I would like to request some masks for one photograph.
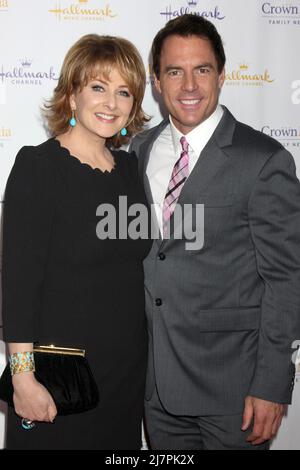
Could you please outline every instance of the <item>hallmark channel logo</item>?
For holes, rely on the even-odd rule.
[[[267,135],[277,140],[285,147],[293,148],[300,147],[300,126],[289,126],[273,127],[269,125],[266,125],[262,127],[261,131]]]
[[[300,25],[300,4],[299,0],[293,2],[283,3],[285,2],[276,1],[262,2],[261,9],[262,18],[268,21],[269,25]]]
[[[117,15],[111,8],[109,3],[104,4],[103,7],[99,8],[99,1],[91,0],[78,0],[72,3],[62,0],[55,3],[57,4],[51,9],[47,11],[54,15],[60,21],[79,21],[83,20],[92,21],[101,21],[105,19],[111,18],[115,18]]]
[[[252,71],[248,64],[242,62],[238,68],[233,70],[226,73],[226,77],[225,86],[257,86],[262,87],[260,86],[268,85],[274,82],[274,79],[272,79],[267,68],[263,71]]]
[[[26,57],[21,60],[20,61],[19,65],[10,69],[6,69],[4,65],[1,66],[0,73],[0,84],[9,83],[13,85],[30,85],[37,86],[42,85],[46,81],[57,81],[58,77],[55,72],[53,66],[51,66],[46,70],[37,70],[33,65],[33,60]]]
[[[199,0],[186,0],[185,5],[178,6],[177,8],[172,5],[166,6],[164,10],[160,12],[161,16],[165,17],[166,22],[174,18],[181,16],[185,14],[192,14],[196,15],[201,16],[209,20],[221,20],[225,19],[225,16],[218,5],[213,8],[206,9],[201,6],[202,2]]]
[[[8,6],[9,8],[8,1],[8,0],[0,0],[0,12],[8,11]]]

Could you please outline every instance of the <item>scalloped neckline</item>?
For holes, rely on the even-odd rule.
[[[76,164],[86,168],[92,172],[97,174],[98,172],[102,175],[111,175],[116,172],[117,166],[116,159],[115,155],[113,155],[114,161],[114,167],[110,170],[112,171],[104,170],[104,171],[99,168],[98,167],[94,168],[89,164],[85,162],[81,162],[78,157],[75,156],[71,154],[71,153],[67,148],[63,146],[59,140],[55,137],[51,138],[58,146],[63,152],[68,159]]]

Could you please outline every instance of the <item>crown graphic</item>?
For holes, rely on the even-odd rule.
[[[30,60],[26,58],[21,60],[21,65],[24,67],[30,67],[32,63],[32,60]]]
[[[249,67],[249,65],[245,63],[241,63],[243,64],[239,64],[240,70],[247,70]]]
[[[87,0],[79,0],[79,3],[86,3],[89,1]]]
[[[191,6],[196,6],[198,2],[198,0],[188,0],[188,5]]]

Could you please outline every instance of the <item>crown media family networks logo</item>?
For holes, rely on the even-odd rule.
[[[221,20],[225,19],[225,15],[218,5],[208,8],[202,6],[203,2],[196,0],[187,0],[183,6],[182,2],[180,5],[174,6],[174,2],[165,7],[159,14],[165,18],[166,22],[172,19],[185,14],[189,13],[204,17],[209,20]]]
[[[99,0],[77,0],[76,2],[70,3],[70,1],[65,1],[57,1],[53,8],[49,9],[49,12],[54,15],[60,21],[79,21],[83,20],[90,21],[101,21],[107,19],[115,18],[117,15],[112,9],[109,3],[103,4],[103,6],[99,5]]]
[[[269,125],[266,125],[261,128],[262,132],[279,141],[284,147],[288,148],[292,151],[293,148],[300,148],[300,125],[295,127],[291,126],[285,126],[273,127]]]
[[[300,1],[284,2],[277,1],[263,1],[261,4],[261,12],[262,18],[266,20],[270,25],[285,25],[289,26],[298,25],[300,26]]]

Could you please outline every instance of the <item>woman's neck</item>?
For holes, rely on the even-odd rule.
[[[103,171],[111,171],[114,166],[114,159],[106,145],[106,140],[91,133],[84,132],[83,133],[79,126],[61,135],[57,136],[57,138],[63,147],[67,148],[72,155],[79,159],[83,163],[87,163],[94,168],[98,168]]]

